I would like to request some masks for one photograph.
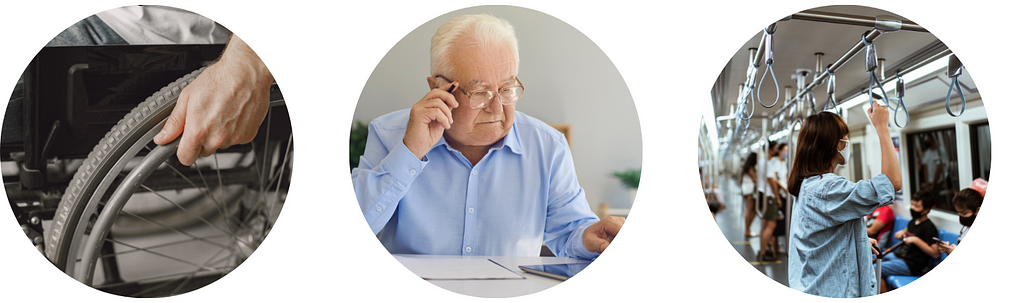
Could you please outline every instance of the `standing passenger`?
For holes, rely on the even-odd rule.
[[[881,148],[881,174],[869,180],[863,180],[856,183],[834,174],[836,167],[847,163],[850,152],[848,127],[841,117],[831,112],[820,112],[805,119],[799,134],[788,189],[795,198],[789,244],[789,286],[795,290],[826,297],[859,297],[878,294],[878,287],[871,261],[873,251],[862,218],[878,207],[892,204],[895,190],[901,189],[902,183],[897,155],[888,128],[889,115],[886,106],[874,103],[867,113],[877,133]]]
[[[777,223],[772,237],[776,238],[780,236],[786,236],[786,230],[787,214],[789,211],[787,207],[789,199],[787,184],[788,176],[788,168],[786,160],[788,153],[788,143],[782,142],[776,146],[776,156],[772,158],[775,165],[774,173],[769,173],[774,175],[778,187],[778,214]],[[772,239],[775,247],[775,251],[780,251],[776,239]]]
[[[768,158],[766,171],[766,182],[768,186],[767,196],[762,217],[762,225],[760,246],[760,250],[758,254],[758,261],[773,261],[777,260],[777,241],[774,234],[779,216],[779,201],[778,197],[781,197],[781,192],[782,188],[779,184],[777,171],[779,165],[776,165],[777,160],[776,156],[779,150],[777,141],[770,141],[768,149]]]
[[[755,235],[750,232],[750,227],[755,216],[755,203],[754,199],[756,174],[757,154],[755,153],[750,153],[745,162],[742,168],[741,177],[741,189],[746,211],[744,219],[745,227],[745,237],[754,237]]]

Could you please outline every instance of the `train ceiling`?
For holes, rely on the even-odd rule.
[[[861,41],[861,36],[874,28],[869,26],[794,19],[776,22],[777,28],[774,34],[774,60],[772,68],[779,85],[779,103],[772,108],[766,108],[757,102],[756,96],[752,96],[755,118],[765,113],[770,116],[780,109],[785,102],[785,86],[791,86],[794,96],[799,89],[793,77],[801,70],[811,72],[805,79],[807,83],[813,82],[817,59],[815,53],[823,53],[821,61],[823,67],[835,62]],[[882,34],[874,40],[878,58],[884,59],[884,78],[889,79],[898,70],[904,70],[947,49],[932,33],[925,32],[901,30]],[[750,58],[750,48],[757,48],[762,38],[762,29],[751,29],[752,35],[737,51],[724,68],[712,92],[715,116],[727,116],[736,104],[740,91],[739,87],[745,80]],[[944,67],[940,70],[908,83],[904,103],[911,112],[927,107],[943,106],[950,81]],[[839,103],[859,94],[868,87],[869,75],[865,68],[865,51],[861,50],[835,72],[836,82],[835,96]],[[856,16],[868,18],[885,15],[892,16],[900,20],[914,22],[892,12],[860,6],[831,6],[811,9],[806,12]],[[769,74],[764,81],[760,94],[762,102],[770,106],[775,100],[775,87]],[[964,75],[959,78],[968,100],[977,98],[977,90],[967,71],[970,66],[965,66]],[[849,111],[848,123],[852,126],[868,124],[868,120],[858,106]],[[812,90],[817,105],[815,111],[823,110],[826,98],[826,85],[822,84]],[[768,67],[762,62],[755,83],[760,83]],[[955,92],[951,102],[958,110],[959,100]],[[720,134],[726,134],[725,123],[719,123]],[[752,120],[751,126],[759,128],[761,124],[759,120]],[[895,88],[895,81],[883,85],[887,89]]]

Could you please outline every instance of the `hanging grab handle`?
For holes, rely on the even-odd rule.
[[[827,99],[824,107],[822,111],[827,111],[831,103],[833,109],[837,110],[838,106],[835,99],[835,76],[831,69],[831,65],[825,70],[829,75],[826,85],[827,85],[826,91],[827,95]]]
[[[961,63],[958,59],[955,54],[950,56],[947,70],[947,74],[951,81],[950,87],[947,92],[946,103],[946,109],[949,115],[953,117],[959,117],[964,113],[966,106],[966,100],[961,88],[958,78],[962,73],[963,69]],[[954,115],[949,104],[951,98],[952,90],[955,87],[961,100],[961,108],[959,114]]]
[[[809,108],[813,109],[814,108],[816,107],[816,100],[813,93],[813,90],[808,90],[806,96],[806,101],[808,102]]]
[[[780,95],[778,82],[772,67],[774,61],[773,54],[773,37],[774,31],[770,31],[766,28],[763,34],[763,44],[762,46],[766,48],[766,53],[765,62],[768,68],[763,75],[758,85],[757,94],[757,100],[764,108],[771,108],[776,105],[779,100],[779,95]],[[761,100],[760,95],[764,80],[769,73],[771,74],[775,85],[776,93],[776,97],[775,102],[770,105],[765,105]]]
[[[905,82],[897,70],[896,75],[898,79],[896,86],[896,93],[898,100],[897,107],[896,105],[893,120],[897,127],[903,128],[909,121],[909,113],[904,102],[905,90]],[[901,125],[896,118],[901,107],[902,107],[905,114],[905,122]]]
[[[748,66],[746,79],[743,90],[740,95],[737,103],[739,104],[740,110],[738,110],[739,116],[741,120],[749,120],[754,114],[754,107],[752,95],[753,89],[753,79],[756,79],[757,68],[752,64]],[[749,101],[750,106],[746,106]]]
[[[747,121],[754,115],[754,106],[752,96],[754,85],[756,78],[758,66],[757,67],[754,51],[757,49],[751,48],[745,80],[743,84],[743,88],[738,98],[737,102],[741,110],[737,110],[739,118],[743,121]],[[745,105],[749,102],[750,106]],[[746,113],[748,109],[750,113]]]
[[[881,93],[878,98],[885,101],[886,106],[891,109],[896,110],[888,101],[888,97],[877,75],[876,70],[878,67],[878,60],[875,45],[866,41],[866,33],[862,37],[862,41],[865,46],[866,59],[865,64],[866,70],[869,74],[869,81],[868,94],[870,102],[875,100],[874,94],[875,86],[879,89]]]

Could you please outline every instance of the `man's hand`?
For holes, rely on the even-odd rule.
[[[895,233],[894,236],[897,239],[903,239],[906,233],[906,231],[904,230],[900,230]]]
[[[872,238],[869,238],[869,243],[873,254],[878,255],[882,253],[875,249],[875,248],[877,245],[877,240]]]
[[[192,82],[182,90],[174,109],[161,132],[154,137],[154,143],[161,145],[169,143],[180,135],[182,137],[177,150],[178,159],[184,165],[192,165],[199,156],[209,156],[218,149],[249,142],[253,140],[269,108],[269,93],[273,78],[269,71],[260,58],[239,38],[232,36],[219,60],[210,66]]]
[[[438,142],[445,130],[450,128],[454,122],[451,110],[459,106],[454,96],[447,91],[454,91],[458,86],[457,82],[443,87],[431,90],[419,101],[412,106],[406,131],[403,141],[412,153],[419,159],[423,158],[434,144]]]
[[[938,250],[942,253],[950,254],[956,247],[958,245],[954,244],[950,244],[949,242],[943,241],[939,241],[938,244]]]
[[[922,241],[921,239],[915,236],[910,236],[908,237],[907,237],[903,240],[905,244],[905,245],[909,245],[914,244],[920,241]]]
[[[588,227],[584,232],[583,237],[583,241],[585,249],[592,252],[602,253],[615,237],[621,228],[625,219],[622,217],[612,216],[608,216]]]

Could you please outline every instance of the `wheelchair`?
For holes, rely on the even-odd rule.
[[[28,238],[59,270],[98,290],[129,297],[165,297],[198,289],[224,276],[246,259],[267,236],[283,206],[291,179],[293,151],[291,125],[284,99],[276,83],[272,86],[270,107],[254,141],[222,149],[186,168],[174,157],[177,141],[159,147],[152,142],[176,104],[179,92],[220,55],[224,45],[119,45],[107,46],[45,47],[32,59],[10,101],[0,137],[0,165],[11,209]]]

